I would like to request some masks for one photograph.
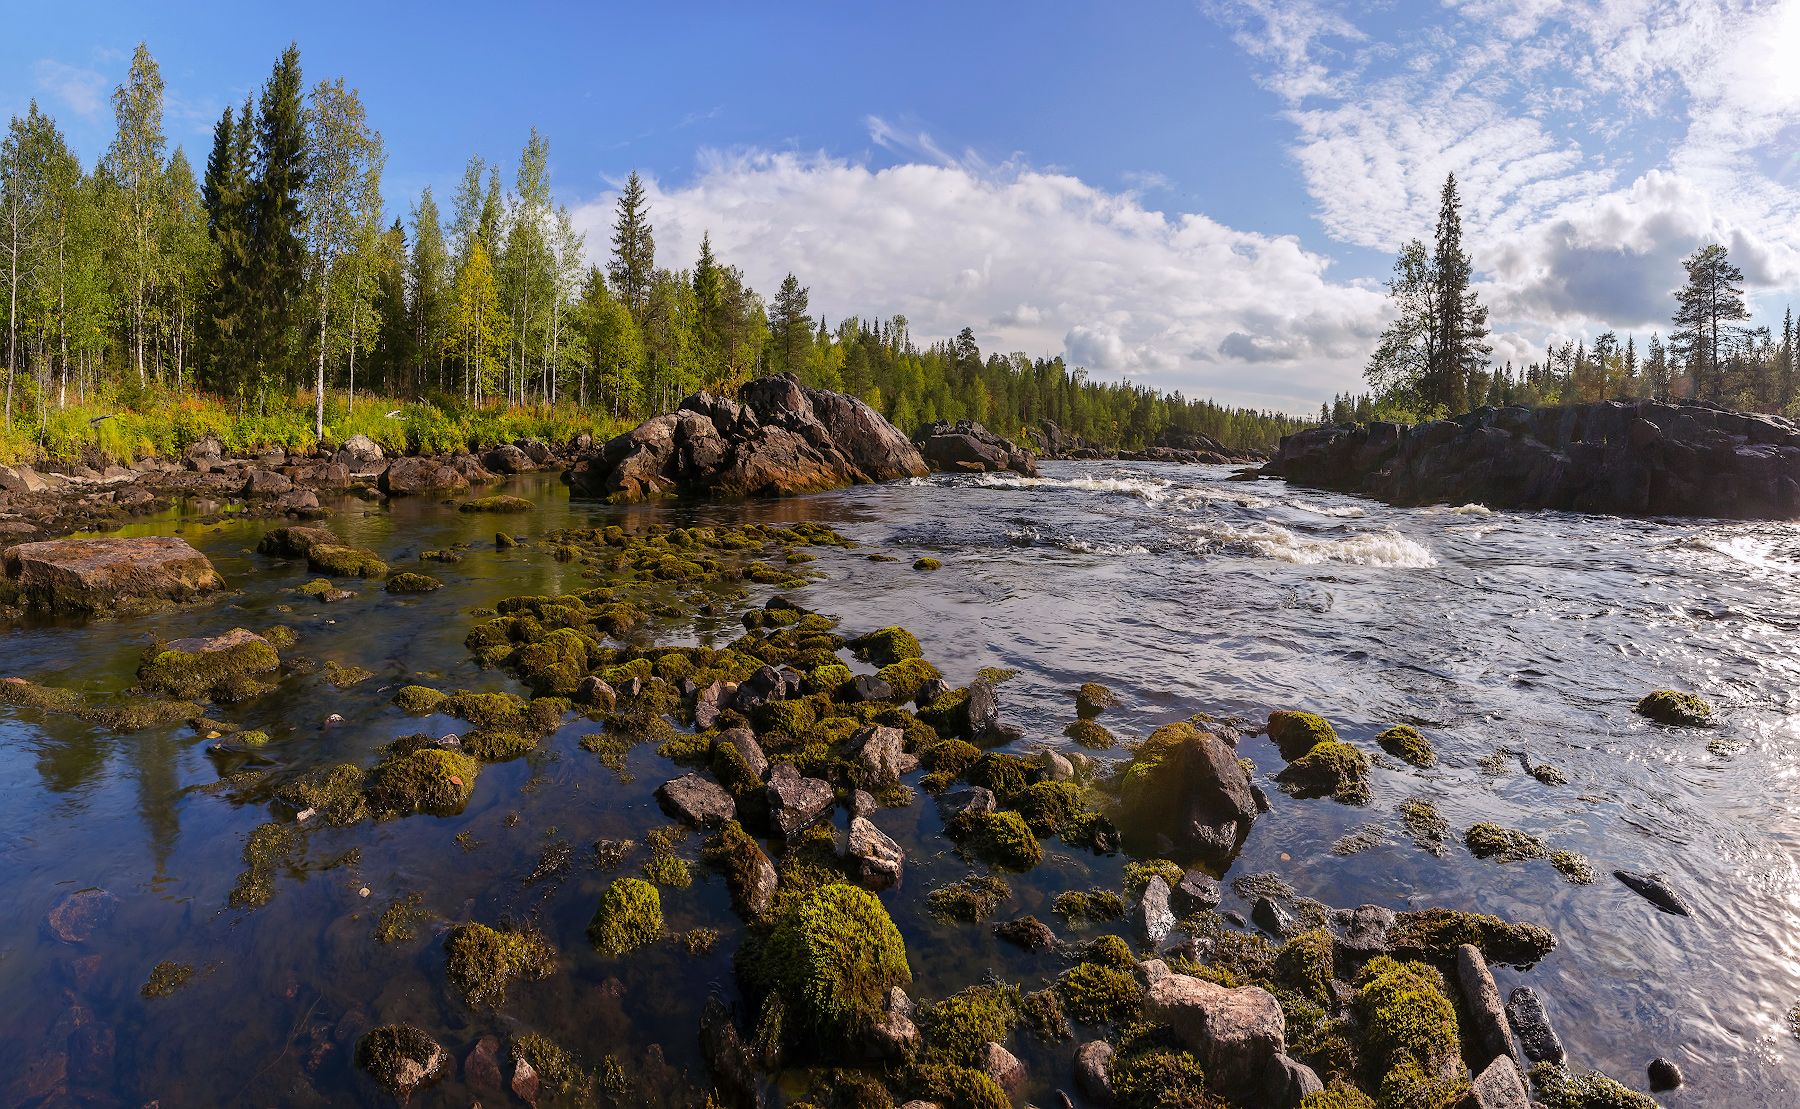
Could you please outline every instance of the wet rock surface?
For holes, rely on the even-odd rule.
[[[980,423],[965,420],[954,423],[939,421],[922,427],[913,440],[927,464],[935,471],[973,473],[1010,471],[1025,476],[1037,476],[1038,472],[1033,455],[1028,451],[990,431]]]
[[[0,553],[0,570],[24,607],[52,612],[94,613],[139,603],[192,601],[223,587],[223,580],[206,557],[182,539],[165,535],[125,538],[64,539],[15,545]]]
[[[1200,1061],[1209,1080],[1228,1096],[1249,1100],[1256,1094],[1277,1057],[1285,1052],[1285,1024],[1282,1010],[1271,993],[1254,986],[1230,988],[1185,975],[1171,974],[1151,984],[1146,995],[1146,1008],[1154,1018],[1169,1025]]]

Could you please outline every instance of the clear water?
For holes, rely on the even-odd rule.
[[[1503,993],[1524,982],[1539,991],[1576,1067],[1604,1069],[1641,1090],[1645,1063],[1658,1054],[1680,1062],[1689,1085],[1662,1098],[1669,1106],[1788,1105],[1800,1100],[1800,1050],[1785,1021],[1800,992],[1796,712],[1800,714],[1800,530],[1790,525],[1652,521],[1386,506],[1272,483],[1228,483],[1225,468],[1089,463],[1045,465],[1043,480],[951,476],[779,502],[628,510],[571,504],[553,478],[516,479],[506,490],[537,499],[540,512],[498,524],[533,535],[576,523],[819,519],[866,544],[814,563],[828,578],[795,595],[855,631],[896,621],[913,629],[953,682],[989,665],[1020,670],[1001,690],[1002,712],[1037,743],[1064,744],[1075,684],[1100,679],[1126,701],[1103,721],[1126,738],[1198,711],[1258,718],[1274,707],[1317,709],[1364,746],[1387,723],[1413,721],[1437,744],[1439,768],[1378,767],[1367,808],[1274,797],[1231,874],[1272,871],[1327,904],[1470,908],[1548,925],[1562,941],[1533,971],[1496,970]],[[93,1104],[376,1102],[348,1061],[355,1034],[372,1023],[411,1020],[461,1058],[480,1035],[538,1029],[587,1058],[622,1058],[643,1081],[634,1102],[683,1104],[698,1062],[693,1028],[708,993],[732,998],[735,921],[721,880],[697,868],[694,888],[665,895],[669,927],[720,926],[726,939],[704,957],[667,943],[621,961],[601,958],[582,936],[605,882],[589,846],[665,823],[650,794],[676,770],[647,747],[632,752],[626,782],[577,745],[596,725],[575,718],[529,758],[484,769],[466,812],[311,832],[302,864],[281,873],[274,902],[254,912],[227,908],[246,833],[270,815],[268,792],[213,788],[228,771],[186,727],[117,736],[74,720],[0,708],[0,1102],[60,1091]],[[301,634],[292,654],[369,668],[376,676],[343,690],[312,674],[221,715],[274,736],[263,754],[276,779],[371,752],[398,734],[460,726],[405,717],[387,703],[398,684],[503,689],[507,679],[475,668],[462,644],[471,609],[513,594],[563,591],[579,573],[532,550],[494,551],[494,521],[418,499],[377,505],[347,500],[327,526],[403,565],[425,548],[474,543],[462,564],[427,567],[448,589],[398,598],[365,584],[354,601],[320,607],[292,593],[305,568],[249,553],[266,522],[203,526],[174,513],[133,530],[184,535],[210,555],[236,591],[229,599],[150,619],[13,628],[0,637],[0,672],[93,690],[123,689],[150,638],[286,623]],[[934,807],[924,803],[876,817],[909,851],[905,883],[884,897],[907,939],[920,999],[949,994],[987,972],[1036,985],[1061,965],[925,914],[923,892],[967,871],[942,838]],[[513,988],[500,1012],[472,1012],[444,988],[441,932],[450,922],[532,920],[561,951],[557,975]],[[1432,799],[1456,829],[1491,819],[1588,856],[1602,876],[1592,886],[1570,886],[1544,861],[1496,866],[1460,849],[1434,858],[1400,834],[1394,805],[1412,795]],[[1121,863],[1051,845],[1047,862],[1018,882],[1001,915],[1039,914],[1060,889],[1116,884]],[[119,913],[85,945],[59,943],[43,923],[58,896],[93,885],[118,896]],[[1720,726],[1705,732],[1656,728],[1629,711],[1642,692],[1665,686],[1695,689],[1720,709]],[[413,943],[384,947],[371,939],[377,913],[395,896],[418,891],[435,919]],[[1617,868],[1663,871],[1696,908],[1692,919],[1664,915],[1609,876]],[[1069,1082],[1072,1047],[1024,1041],[1036,1099]],[[1566,772],[1566,787],[1476,765],[1500,746]],[[137,991],[161,959],[193,963],[200,973],[172,997],[146,1002]],[[1347,858],[1330,853],[1337,838],[1373,822],[1390,828],[1389,844]],[[546,847],[571,845],[565,874],[527,882]],[[420,1101],[456,1103],[470,1095],[453,1074]],[[702,621],[674,637],[731,639],[735,626]],[[1265,740],[1242,746],[1268,774],[1281,764]],[[945,561],[932,575],[908,567],[925,552]]]

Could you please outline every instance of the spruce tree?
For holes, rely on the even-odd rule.
[[[1435,347],[1436,364],[1430,368],[1427,399],[1451,415],[1467,408],[1469,386],[1476,373],[1486,368],[1491,347],[1487,345],[1487,311],[1471,288],[1472,262],[1463,248],[1459,194],[1454,174],[1449,174],[1442,190],[1432,266],[1437,303],[1435,324],[1439,331]]]
[[[1696,395],[1706,399],[1718,400],[1724,392],[1724,358],[1732,342],[1745,331],[1734,322],[1750,317],[1743,298],[1743,274],[1730,260],[1725,246],[1713,242],[1698,249],[1683,262],[1689,280],[1675,295],[1678,303],[1670,339],[1671,347],[1681,355],[1692,378]]]
[[[654,271],[654,241],[645,191],[639,175],[633,170],[618,201],[612,242],[613,252],[607,271],[616,293],[642,327]]]
[[[801,285],[791,271],[783,280],[775,297],[769,323],[774,353],[780,361],[774,372],[803,373],[806,366],[806,356],[810,349],[812,322],[808,314],[809,290]]]

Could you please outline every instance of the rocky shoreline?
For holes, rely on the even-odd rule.
[[[1412,426],[1392,423],[1319,427],[1288,436],[1260,474],[1306,485],[1360,494],[1400,506],[1479,503],[1495,509],[1556,510],[1629,516],[1692,516],[1743,519],[1790,519],[1800,516],[1800,426],[1780,417],[1735,412],[1702,402],[1612,402],[1558,407],[1484,407],[1459,417]]]
[[[1045,419],[1037,427],[1027,429],[1026,436],[1031,447],[1040,457],[1052,460],[1102,460],[1191,464],[1224,464],[1260,462],[1268,458],[1264,452],[1229,448],[1211,437],[1195,432],[1165,429],[1150,446],[1140,451],[1101,447],[1064,432],[1052,421]]]

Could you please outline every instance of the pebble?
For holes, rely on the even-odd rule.
[[[1677,1064],[1663,1057],[1658,1057],[1648,1065],[1648,1074],[1651,1091],[1660,1092],[1676,1088],[1683,1084],[1683,1076]]]

